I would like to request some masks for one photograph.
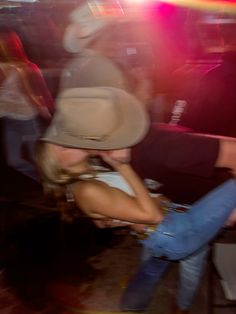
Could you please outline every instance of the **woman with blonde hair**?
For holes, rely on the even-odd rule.
[[[168,200],[158,193],[149,193],[144,184],[131,165],[135,157],[135,147],[146,140],[150,127],[146,113],[137,99],[125,92],[115,88],[99,87],[97,88],[83,88],[67,90],[58,97],[57,110],[48,129],[41,139],[37,156],[37,160],[42,179],[55,191],[68,195],[84,213],[94,220],[103,221],[112,225],[127,225],[136,230],[144,245],[153,256],[176,260],[183,258],[194,252],[212,239],[223,226],[236,205],[236,181],[232,178],[227,180],[205,195],[191,206],[184,206]],[[208,168],[228,168],[235,169],[235,158],[236,141],[232,139],[203,136],[187,133],[173,129],[163,132],[158,128],[150,131],[155,133],[155,142],[148,140],[149,148],[160,145],[164,139],[168,144],[165,152],[158,152],[162,158],[163,170],[170,161],[162,157],[169,149],[169,155],[179,159],[175,166],[176,171],[185,166],[185,172],[195,172],[200,163],[205,173]],[[209,154],[204,152],[204,156],[190,160],[191,165],[183,165],[184,161],[190,159],[190,148],[180,144],[192,143],[192,147],[209,148]],[[106,163],[101,165],[94,164],[93,158],[98,156]],[[173,148],[172,138],[180,147],[177,153]],[[148,163],[148,157],[152,150],[144,152]]]

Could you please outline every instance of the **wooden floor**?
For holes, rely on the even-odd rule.
[[[5,192],[4,197],[0,197],[0,314],[69,314],[73,313],[90,314],[108,314],[119,313],[119,300],[128,281],[137,268],[140,252],[140,248],[135,239],[125,230],[97,230],[87,218],[81,217],[71,224],[62,222],[53,204],[45,203],[37,185],[8,172],[4,180],[1,180],[1,192]],[[178,273],[178,264],[174,264],[158,286],[147,313],[152,314],[171,314],[172,305],[175,298]],[[207,268],[191,311],[194,314],[207,314]],[[214,284],[217,292],[217,298],[224,301],[223,294],[219,281]],[[235,309],[216,310],[214,314],[236,314]],[[15,182],[16,189],[12,190],[12,182]]]
[[[75,224],[61,224],[56,214],[51,214],[31,219],[11,230],[1,242],[0,302],[0,314],[68,314],[75,313],[88,314],[119,313],[119,300],[123,290],[136,268],[139,258],[140,248],[135,239],[123,230],[112,232],[108,230],[96,230],[87,219],[79,219]],[[147,313],[152,314],[171,314],[171,307],[175,297],[178,272],[178,264],[174,264],[157,289]],[[207,314],[207,269],[191,312],[195,314]],[[236,314],[236,309],[215,310],[215,314]],[[223,295],[219,281],[216,285],[217,297],[223,300]]]

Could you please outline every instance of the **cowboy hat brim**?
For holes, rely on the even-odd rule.
[[[41,139],[49,142],[68,147],[102,150],[120,149],[133,146],[142,140],[148,131],[150,122],[148,115],[141,103],[135,97],[120,89],[109,87],[92,87],[88,88],[73,88],[65,91],[57,98],[57,110],[48,129]],[[115,124],[107,129],[105,125],[110,124],[114,111],[117,115]],[[101,136],[95,133],[97,129],[101,130],[104,126],[104,132]],[[64,108],[67,108],[67,113],[71,112],[67,118],[63,114]],[[95,102],[91,107],[90,100],[92,99],[99,102],[96,107]],[[108,104],[104,111],[101,109],[103,102]],[[67,127],[65,127],[64,119],[71,120],[66,123]],[[84,133],[83,125],[86,129],[86,133]],[[112,109],[112,116],[109,115]]]

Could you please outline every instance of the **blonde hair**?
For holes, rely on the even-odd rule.
[[[75,176],[78,181],[78,175],[67,170],[61,168],[57,159],[51,148],[49,143],[41,141],[38,144],[36,152],[36,160],[38,171],[44,191],[47,196],[52,196],[58,198],[65,196],[65,186],[71,182],[75,181]]]
[[[41,181],[44,193],[47,199],[53,199],[57,201],[56,206],[60,215],[60,219],[65,222],[70,223],[77,219],[81,214],[77,207],[72,203],[67,201],[67,184],[78,180],[78,174],[69,171],[61,168],[57,159],[51,148],[49,143],[41,141],[37,144],[36,155],[36,160],[38,171]]]

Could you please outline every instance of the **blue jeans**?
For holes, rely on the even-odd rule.
[[[122,297],[120,306],[122,311],[145,311],[154,293],[154,290],[169,267],[173,263],[167,260],[164,260],[148,255],[145,249],[144,250],[142,262],[138,270],[130,282]],[[191,307],[193,300],[199,286],[205,260],[208,250],[208,246],[205,246],[185,259],[180,261],[179,279],[176,303],[180,309],[186,310]]]
[[[177,293],[176,302],[179,308],[183,310],[189,309],[191,307],[194,298],[199,286],[202,275],[204,269],[205,261],[208,251],[208,244],[196,252],[195,253],[180,261],[180,265],[178,286]]]
[[[164,260],[157,257],[165,255],[170,259],[182,259],[180,263],[180,271],[179,286],[177,296],[177,303],[180,309],[188,309],[191,304],[199,283],[207,250],[206,251],[207,244],[217,233],[223,226],[229,215],[236,206],[236,184],[235,180],[228,180],[201,199],[192,205],[188,212],[182,213],[175,212],[174,210],[169,213],[163,222],[159,225],[157,230],[150,235],[148,239],[143,241],[145,248],[143,262],[132,280],[129,284],[123,295],[121,302],[121,310],[142,311],[146,309],[155,287],[170,265],[170,260]]]
[[[178,212],[174,210],[176,204],[173,204],[173,210],[170,210],[156,230],[150,234],[148,238],[142,241],[143,245],[149,250],[150,255],[157,257],[164,257],[170,260],[177,260],[182,259],[192,254],[213,239],[223,226],[233,209],[236,208],[236,181],[232,179],[222,184],[195,203],[191,207],[187,212]]]
[[[39,180],[34,162],[35,156],[35,146],[38,139],[41,135],[42,131],[41,121],[37,117],[26,120],[19,120],[11,118],[5,117],[1,119],[3,119],[4,130],[3,128],[4,135],[3,133],[5,154],[6,162],[8,166],[21,173],[37,181]]]

